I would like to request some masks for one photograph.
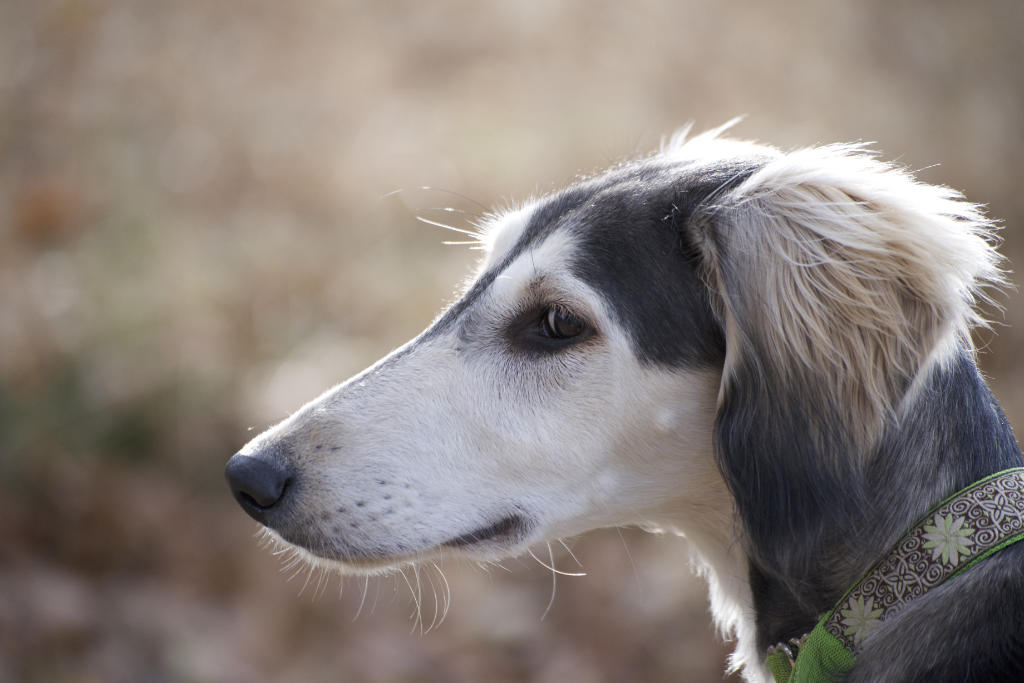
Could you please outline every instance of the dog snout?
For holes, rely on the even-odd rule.
[[[262,458],[257,455],[250,455],[239,453],[230,458],[225,468],[225,476],[234,497],[246,513],[261,523],[265,523],[270,510],[281,503],[292,480],[292,476],[289,470],[275,461]]]

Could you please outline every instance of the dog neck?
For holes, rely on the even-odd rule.
[[[894,544],[910,525],[932,506],[954,492],[994,472],[1021,465],[1021,453],[1010,426],[971,358],[964,351],[936,367],[903,407],[900,418],[889,424],[866,462],[859,482],[851,482],[851,490],[860,491],[866,504],[859,515],[851,515],[849,526],[824,529],[823,537],[828,541],[821,545],[811,573],[805,576],[776,576],[755,559],[773,549],[759,549],[751,554],[749,580],[755,616],[758,650],[763,651],[771,645],[809,632],[820,614],[828,610],[847,588]],[[836,492],[837,504],[842,504],[843,492]]]
[[[826,497],[843,512],[820,517],[832,521],[814,537],[821,540],[807,562],[792,562],[778,554],[793,553],[807,540],[796,535],[775,547],[763,547],[745,536],[734,501],[721,479],[698,501],[664,510],[649,519],[653,527],[676,530],[690,541],[696,570],[707,580],[712,614],[723,637],[737,640],[731,660],[731,670],[743,670],[748,680],[770,680],[763,660],[768,646],[807,634],[852,584],[893,546],[903,533],[934,504],[989,474],[1022,464],[1021,452],[1006,419],[968,352],[958,352],[944,362],[937,362],[908,396],[897,419],[891,421],[848,485]],[[779,566],[806,566],[803,573],[780,574]]]

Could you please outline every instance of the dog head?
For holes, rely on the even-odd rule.
[[[242,508],[285,541],[353,571],[373,571],[448,555],[488,560],[524,551],[532,544],[604,526],[640,524],[731,538],[736,512],[750,552],[783,574],[811,555],[775,550],[798,536],[813,547],[828,516],[842,514],[828,492],[841,485],[856,490],[856,472],[925,365],[967,342],[978,284],[998,277],[993,250],[982,235],[989,225],[976,209],[947,190],[922,184],[854,147],[829,147],[793,153],[722,139],[714,132],[687,141],[682,136],[657,155],[616,168],[487,221],[482,236],[486,257],[463,295],[423,333],[361,374],[328,391],[247,444],[227,465],[229,483]]]

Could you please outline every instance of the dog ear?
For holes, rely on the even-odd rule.
[[[980,321],[973,308],[982,286],[999,280],[998,258],[985,236],[993,226],[978,210],[951,190],[919,183],[904,171],[880,162],[859,147],[832,146],[777,156],[696,214],[693,226],[714,305],[727,342],[716,427],[716,455],[735,499],[751,548],[762,567],[780,576],[808,577],[822,546],[857,523],[866,500],[861,473],[884,427],[898,418],[900,404],[921,369],[957,346],[970,347],[969,329]]]

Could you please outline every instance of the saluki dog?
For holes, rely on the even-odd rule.
[[[991,474],[1023,465],[1019,443],[976,366],[971,330],[984,322],[978,310],[1005,281],[989,218],[956,192],[924,183],[860,145],[833,145],[790,151],[726,138],[720,128],[694,137],[679,133],[652,156],[624,163],[517,208],[480,218],[475,237],[485,256],[461,297],[418,336],[352,379],[330,389],[251,441],[229,461],[225,475],[243,510],[312,561],[366,574],[451,557],[490,561],[598,527],[633,525],[685,535],[708,583],[713,619],[736,644],[731,664],[753,682],[776,673],[765,660],[776,644],[798,648],[822,617],[924,517],[924,560],[966,564],[976,524],[931,509],[961,489]],[[1005,547],[886,614],[868,597],[841,612],[856,637],[855,665],[835,675],[851,681],[1024,681],[1024,543]],[[1023,507],[997,492],[1010,514]]]

